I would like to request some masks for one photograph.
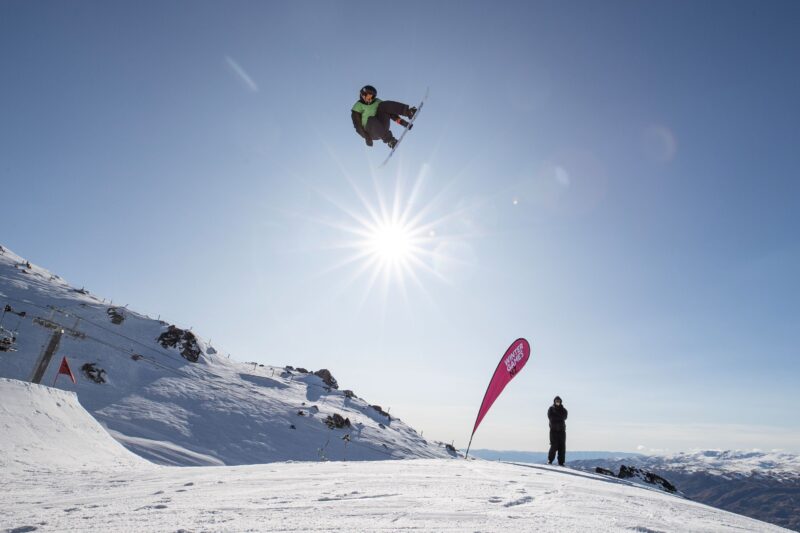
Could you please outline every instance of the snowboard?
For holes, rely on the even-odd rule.
[[[398,139],[398,141],[392,149],[384,161],[380,164],[378,168],[382,168],[386,165],[401,143],[403,139],[410,130],[421,112],[429,94],[429,88],[428,88],[422,100],[418,106],[417,105],[417,110],[412,119],[411,119]]]

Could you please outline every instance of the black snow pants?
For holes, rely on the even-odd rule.
[[[565,462],[566,444],[566,431],[562,431],[550,430],[550,447],[548,455],[548,462],[552,462],[558,453],[558,464],[563,466]]]
[[[368,119],[365,130],[372,140],[382,140],[386,143],[393,138],[390,128],[389,129],[391,117],[401,115],[408,116],[409,106],[399,102],[385,100],[379,103],[376,115]]]

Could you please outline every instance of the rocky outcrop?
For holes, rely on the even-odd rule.
[[[107,311],[108,316],[110,317],[112,323],[116,325],[120,325],[124,321],[125,317],[121,309],[113,307],[110,307]]]
[[[388,418],[391,418],[388,412],[384,411],[381,406],[377,405],[371,405],[370,407],[375,410],[380,414]]]
[[[664,478],[656,474],[637,467],[621,465],[617,478],[626,479],[638,479],[650,484],[655,485],[667,492],[676,493],[677,489],[674,485]]]
[[[619,469],[619,473],[615,475],[613,471],[602,467],[596,467],[595,472],[597,473],[622,479],[635,479],[660,488],[660,489],[670,493],[678,493],[677,488],[670,482],[661,476],[638,467],[632,466],[627,466],[623,464]]]
[[[338,383],[334,378],[329,370],[325,369],[322,369],[315,372],[314,371],[314,375],[320,377],[325,384],[330,387],[334,389],[338,389]]]
[[[337,413],[328,416],[325,421],[326,425],[331,429],[339,429],[347,427],[347,428],[351,427],[351,423],[349,419],[343,417]]]
[[[195,335],[190,331],[181,329],[171,324],[167,330],[160,335],[157,340],[164,348],[178,348],[182,356],[190,362],[197,362],[202,351],[199,346]]]
[[[107,383],[106,382],[105,376],[106,374],[105,370],[96,366],[96,363],[85,363],[81,368],[82,371],[87,378],[96,383],[101,384]]]

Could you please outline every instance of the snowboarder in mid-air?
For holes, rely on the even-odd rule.
[[[367,146],[372,146],[374,140],[381,140],[393,149],[398,142],[390,130],[390,121],[393,121],[408,129],[414,126],[400,117],[404,116],[412,120],[417,110],[417,107],[410,107],[406,104],[390,100],[383,101],[377,98],[377,90],[372,85],[366,85],[361,89],[359,100],[353,105],[351,114],[354,127],[356,131],[366,142]]]

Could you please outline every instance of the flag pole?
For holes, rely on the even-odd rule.
[[[474,431],[472,435],[470,438],[467,450],[465,456],[465,460],[468,459],[469,450],[471,446],[472,439],[474,436]]]

